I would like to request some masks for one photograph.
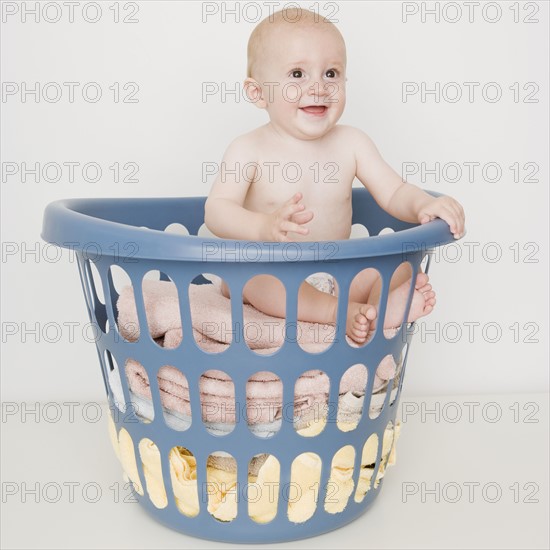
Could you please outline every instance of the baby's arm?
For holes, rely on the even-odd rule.
[[[447,222],[455,238],[461,237],[464,233],[464,224],[465,218],[462,206],[453,198],[446,196],[435,198],[418,187],[403,180],[384,160],[372,140],[363,132],[354,128],[350,128],[356,156],[356,176],[370,192],[378,204],[391,215],[404,221],[425,223],[437,217],[441,218]]]
[[[290,240],[289,233],[308,234],[308,229],[301,226],[313,218],[313,213],[306,211],[304,205],[300,202],[302,197],[301,193],[297,193],[285,202],[282,206],[271,213],[254,212],[246,209],[243,206],[249,188],[256,175],[255,170],[253,174],[246,173],[246,178],[241,172],[242,167],[251,163],[254,157],[254,143],[246,136],[241,136],[233,141],[228,148],[222,161],[222,166],[226,167],[228,173],[221,169],[212,187],[205,204],[205,224],[212,233],[221,238],[229,239],[285,242]]]
[[[205,224],[212,233],[221,238],[245,240],[260,240],[260,228],[263,222],[264,214],[250,211],[242,207],[251,182],[248,178],[244,176],[239,168],[245,165],[250,159],[250,155],[245,138],[239,137],[232,142],[227,149],[223,158],[218,175],[211,189],[205,204]]]

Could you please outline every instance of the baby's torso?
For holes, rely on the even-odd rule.
[[[352,184],[356,173],[356,164],[353,150],[345,136],[345,128],[337,126],[321,140],[314,142],[305,142],[303,147],[296,148],[272,139],[265,131],[265,127],[259,128],[255,149],[257,157],[249,167],[249,174],[256,168],[256,174],[245,199],[243,206],[249,210],[257,212],[271,213],[292,197],[298,190],[303,194],[302,202],[306,211],[312,211],[315,217],[304,226],[309,228],[309,234],[304,236],[297,233],[288,234],[291,239],[297,241],[337,240],[350,238],[352,212],[351,203]]]

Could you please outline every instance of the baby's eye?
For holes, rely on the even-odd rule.
[[[331,70],[327,70],[325,74],[328,78],[336,78],[337,74],[337,71],[333,69],[329,69]]]
[[[303,76],[303,71],[298,69],[296,69],[291,72],[293,78],[302,78]]]

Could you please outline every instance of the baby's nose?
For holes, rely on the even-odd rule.
[[[308,94],[311,96],[315,95],[320,96],[325,96],[328,92],[328,91],[325,84],[322,80],[316,80],[310,84],[308,88]]]

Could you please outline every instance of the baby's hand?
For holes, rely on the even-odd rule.
[[[260,240],[282,242],[289,242],[293,240],[288,237],[288,233],[298,233],[304,235],[309,234],[309,229],[301,226],[313,219],[313,212],[305,212],[305,206],[299,202],[302,198],[302,193],[298,192],[278,209],[270,214],[267,214],[261,232]]]
[[[418,221],[422,224],[426,223],[438,217],[442,219],[448,223],[451,231],[456,239],[460,238],[464,233],[465,214],[461,205],[454,199],[447,196],[441,196],[427,201],[420,209],[418,213]]]

